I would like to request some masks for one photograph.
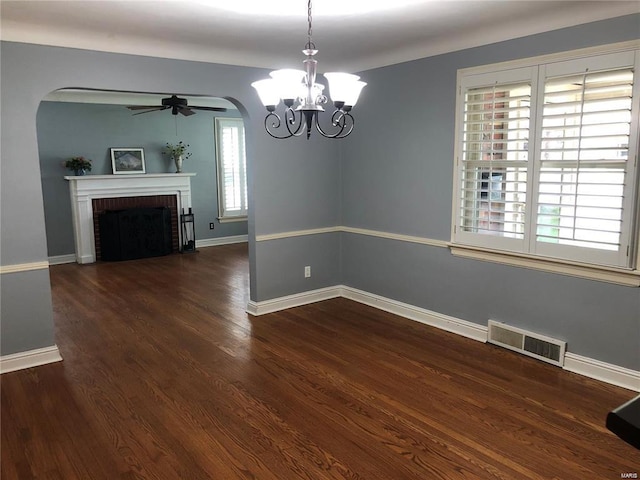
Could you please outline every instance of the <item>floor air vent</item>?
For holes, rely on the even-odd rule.
[[[494,344],[504,347],[555,365],[562,366],[564,362],[564,355],[566,347],[566,342],[554,339],[541,335],[533,333],[492,320],[488,321],[488,342]]]

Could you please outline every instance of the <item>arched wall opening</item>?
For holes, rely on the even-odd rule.
[[[0,356],[55,349],[52,302],[48,270],[48,251],[37,126],[37,115],[41,102],[49,93],[64,88],[77,88],[131,92],[145,92],[199,94],[211,97],[224,97],[235,105],[245,124],[249,177],[252,169],[252,152],[262,149],[262,140],[258,139],[259,146],[255,148],[249,112],[262,109],[249,84],[265,72],[261,70],[203,63],[6,42],[2,42],[1,138],[0,184],[2,228],[0,234],[2,277],[1,328]],[[252,213],[248,222],[251,292],[255,296],[255,250],[252,246]],[[63,167],[56,165],[56,176],[61,178],[67,173]],[[249,203],[253,194],[249,180]]]
[[[215,118],[242,118],[246,125],[247,112],[237,100],[210,96],[177,94],[182,98],[186,98],[190,106],[225,108],[224,112],[194,109],[187,115],[172,115],[170,110],[130,110],[126,106],[157,105],[175,92],[132,92],[73,88],[55,90],[44,97],[36,112],[36,129],[48,259],[50,264],[76,262],[69,182],[63,176],[75,174],[64,167],[65,160],[78,155],[92,160],[92,168],[88,175],[113,175],[110,151],[112,147],[143,148],[146,173],[172,174],[176,170],[172,160],[162,153],[168,143],[176,144],[181,141],[189,145],[190,158],[184,162],[183,171],[196,174],[191,177],[191,198],[196,220],[195,228],[196,244],[210,244],[239,243],[248,240],[248,220],[221,223],[218,219],[218,193],[215,128]],[[213,223],[215,228],[210,231],[208,223]]]
[[[40,104],[36,118],[40,169],[49,262],[55,264],[75,261],[75,252],[69,184],[63,176],[75,174],[64,166],[67,159],[80,156],[91,160],[92,166],[89,175],[114,175],[110,153],[111,148],[140,148],[144,155],[145,174],[174,173],[176,168],[166,150],[166,145],[181,142],[188,145],[189,158],[184,161],[183,172],[195,174],[190,180],[196,242],[203,246],[247,241],[247,219],[230,222],[220,222],[216,156],[218,147],[214,132],[215,118],[242,118],[240,111],[229,100],[204,96],[180,96],[192,108],[186,111],[187,115],[173,115],[170,109],[159,110],[163,98],[168,98],[173,93],[147,93],[78,89],[61,89],[48,94]],[[211,111],[212,107],[227,111]],[[146,106],[158,108],[142,109]]]

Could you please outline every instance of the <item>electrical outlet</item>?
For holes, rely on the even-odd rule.
[[[311,267],[309,266],[305,266],[304,271],[304,277],[306,278],[310,278],[311,276]]]
[[[209,224],[209,228],[212,229],[214,229],[215,225],[214,222],[210,222]]]

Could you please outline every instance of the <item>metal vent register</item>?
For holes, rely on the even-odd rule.
[[[488,320],[488,342],[558,366],[564,365],[564,355],[566,348],[566,342],[530,332],[492,320]]]

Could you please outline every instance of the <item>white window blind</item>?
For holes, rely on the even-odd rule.
[[[598,255],[602,263],[616,263],[617,254],[623,247],[623,214],[631,124],[633,68],[618,69],[583,73],[546,79],[544,89],[544,102],[542,114],[536,241],[547,243],[536,250],[552,254],[554,244],[600,250]],[[576,250],[571,256],[577,259],[588,258],[591,254],[582,255]]]
[[[526,186],[528,163],[528,145],[531,93],[531,86],[527,84],[495,85],[488,87],[470,88],[465,95],[462,150],[462,205],[460,223],[464,231],[480,234],[522,239],[524,235],[524,218],[526,199]]]
[[[220,220],[247,216],[246,162],[244,130],[243,120],[238,118],[223,118],[217,117],[215,121],[215,129],[217,160],[217,172],[218,184],[219,216]]]
[[[639,182],[636,163],[640,104],[640,89],[633,84],[639,54],[634,50],[513,69],[502,69],[492,72],[487,69],[461,77],[459,84],[456,160],[455,219],[452,243],[598,265],[631,268],[634,254],[639,248],[637,190]]]

